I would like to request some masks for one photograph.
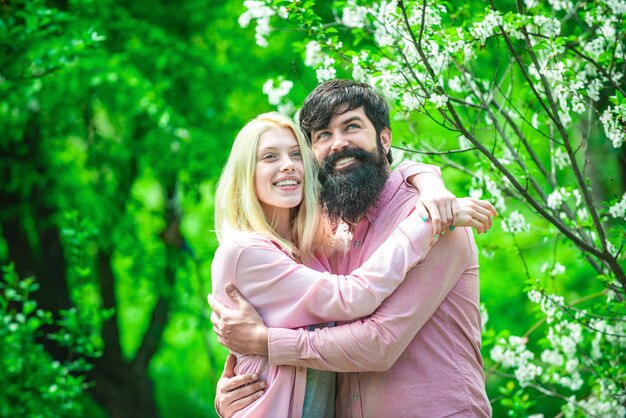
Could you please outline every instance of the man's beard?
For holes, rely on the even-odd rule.
[[[360,220],[368,211],[373,210],[376,206],[389,174],[388,167],[383,151],[379,148],[377,154],[368,152],[358,148],[347,148],[326,158],[321,165],[319,176],[321,187],[321,193],[320,200],[327,215],[332,223],[336,223],[340,220],[353,225]],[[340,170],[335,170],[335,163],[343,157],[353,157],[357,160],[352,162],[350,166]]]

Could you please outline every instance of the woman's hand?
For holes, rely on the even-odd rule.
[[[416,209],[424,221],[431,220],[433,229],[433,233],[437,238],[441,232],[447,230],[452,224],[459,209],[456,197],[450,192],[446,188],[442,180],[438,177],[429,173],[422,173],[411,177],[407,180],[416,187],[420,191],[420,196],[416,204]]]
[[[484,233],[492,227],[492,217],[497,216],[497,212],[494,206],[490,203],[486,201],[467,197],[457,199],[459,210],[455,213],[453,222],[450,228],[451,230],[455,227],[471,227],[475,228],[478,234]]]

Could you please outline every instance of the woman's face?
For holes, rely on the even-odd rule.
[[[264,132],[259,138],[257,152],[257,159],[254,179],[257,196],[267,217],[275,217],[278,211],[284,210],[288,216],[289,210],[299,205],[303,198],[304,176],[304,169],[302,157],[295,135],[291,129],[275,127]]]

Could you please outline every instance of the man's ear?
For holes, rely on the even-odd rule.
[[[392,133],[390,128],[388,127],[384,127],[386,128],[383,128],[380,134],[381,144],[386,155],[389,151],[391,146],[392,137]]]

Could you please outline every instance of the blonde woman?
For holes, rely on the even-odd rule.
[[[268,326],[294,328],[337,321],[349,321],[371,314],[385,298],[391,294],[404,278],[407,271],[423,258],[434,241],[431,227],[414,211],[378,249],[369,260],[348,276],[333,275],[325,252],[338,251],[338,244],[333,242],[327,223],[318,209],[318,194],[316,162],[311,150],[299,128],[288,118],[276,113],[267,113],[259,116],[244,126],[236,138],[219,182],[216,195],[215,223],[220,246],[215,254],[212,270],[214,296],[222,303],[230,307],[231,303],[224,291],[225,283],[233,283],[241,293],[258,311]],[[267,382],[267,388],[259,400],[238,412],[234,416],[298,417],[302,415],[306,369],[269,365],[266,357],[235,354],[237,358],[236,374],[256,373]],[[462,206],[456,217],[458,225],[466,224],[472,216],[472,210]],[[403,172],[406,178],[415,173],[415,165],[408,165]],[[334,385],[334,375],[328,373]]]

